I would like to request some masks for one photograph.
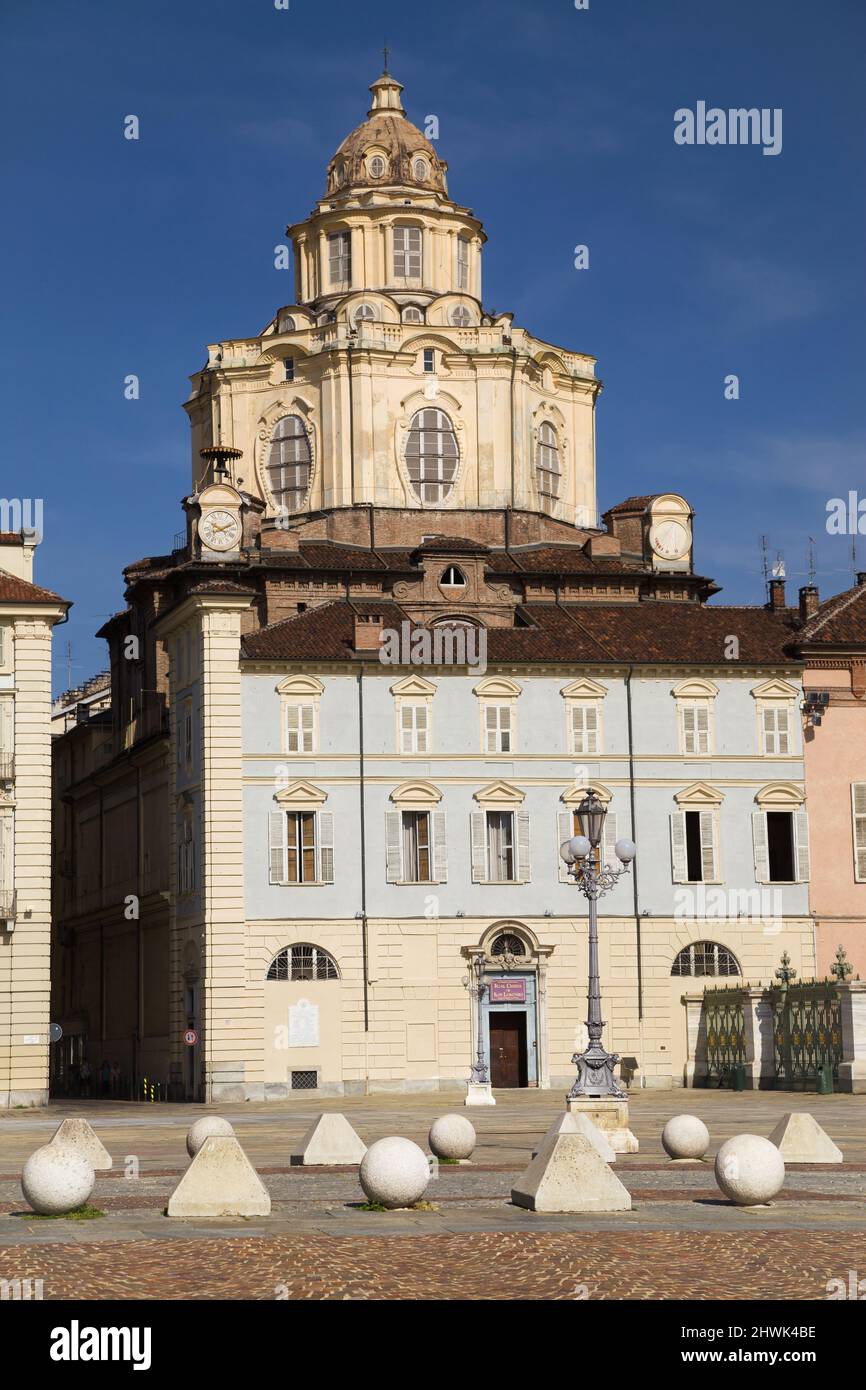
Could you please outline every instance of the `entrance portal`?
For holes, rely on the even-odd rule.
[[[489,1014],[489,1028],[491,1075],[492,1086],[496,1088],[513,1088],[526,1087],[528,1083],[526,1012],[500,1012],[491,1010]]]

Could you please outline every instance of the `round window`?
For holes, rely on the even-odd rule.
[[[423,181],[427,179],[429,175],[429,165],[426,159],[422,157],[417,157],[413,163],[413,173],[416,180]]]
[[[384,158],[377,155],[372,158],[369,165],[369,170],[371,177],[379,179],[384,176],[386,169],[386,164]]]

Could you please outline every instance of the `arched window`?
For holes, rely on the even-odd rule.
[[[267,981],[298,981],[335,980],[339,979],[339,973],[335,962],[327,952],[312,944],[302,943],[285,948],[278,953],[271,962],[266,975]]]
[[[422,157],[416,157],[413,162],[413,173],[416,180],[423,181],[427,179],[429,174],[429,165],[427,160]]]
[[[296,331],[296,323],[293,316],[285,313],[280,313],[278,320],[278,334],[289,333]]]
[[[353,318],[356,325],[364,321],[371,321],[376,319],[376,313],[373,307],[369,304],[362,304],[354,311]]]
[[[456,435],[451,421],[446,413],[437,409],[428,408],[417,412],[412,419],[407,439],[406,460],[409,477],[413,490],[423,503],[434,505],[441,503],[450,494],[456,476],[459,456]]]
[[[386,171],[386,161],[382,156],[376,155],[370,160],[369,169],[371,177],[378,179],[382,178]]]
[[[553,508],[559,496],[561,477],[559,449],[556,431],[552,424],[546,421],[541,424],[538,434],[537,453],[536,457],[538,489],[542,507],[549,511]]]
[[[403,321],[409,323],[424,323],[423,314],[420,308],[413,306],[407,306],[403,311]]]
[[[456,565],[449,565],[444,571],[440,580],[440,587],[447,589],[458,590],[464,589],[466,585],[466,580],[462,572]]]
[[[290,512],[299,510],[303,505],[309,488],[312,464],[309,439],[302,420],[297,414],[281,418],[277,423],[273,433],[267,469],[270,488],[275,505]]]
[[[512,933],[502,933],[494,939],[490,953],[491,957],[495,957],[507,955],[516,956],[524,956],[526,952],[524,943],[519,937]]]
[[[672,976],[700,977],[705,976],[741,976],[741,971],[739,963],[734,955],[728,948],[710,941],[699,941],[682,949],[675,958],[671,972]]]
[[[464,327],[471,325],[471,315],[468,309],[463,305],[457,305],[451,310],[450,320],[452,325]]]

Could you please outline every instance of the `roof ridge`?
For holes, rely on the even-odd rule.
[[[820,610],[803,626],[802,633],[810,635],[818,631],[832,618],[836,617],[843,612],[859,597],[866,593],[864,586],[856,586],[851,591],[833,596],[820,607],[827,607],[827,611],[822,614]],[[843,599],[835,608],[829,606],[839,599]]]

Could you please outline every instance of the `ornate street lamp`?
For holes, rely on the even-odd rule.
[[[625,1092],[613,1075],[613,1069],[620,1055],[607,1053],[601,1042],[604,1023],[602,1017],[598,957],[597,899],[612,889],[628,868],[636,853],[636,845],[629,839],[618,839],[614,849],[622,867],[613,868],[603,863],[602,856],[595,853],[602,841],[606,808],[593,789],[588,787],[586,795],[577,809],[581,825],[586,832],[562,843],[559,853],[589,904],[589,963],[587,1028],[589,1040],[586,1050],[571,1057],[579,1074],[568,1096],[568,1100],[585,1097],[621,1097]]]
[[[489,987],[483,979],[485,966],[483,955],[479,952],[471,957],[469,967],[471,974],[463,979],[463,983],[476,1003],[476,1018],[477,1022],[476,1033],[476,1049],[475,1060],[471,1067],[471,1084],[478,1086],[489,1086],[489,1074],[483,1046],[483,999]]]

